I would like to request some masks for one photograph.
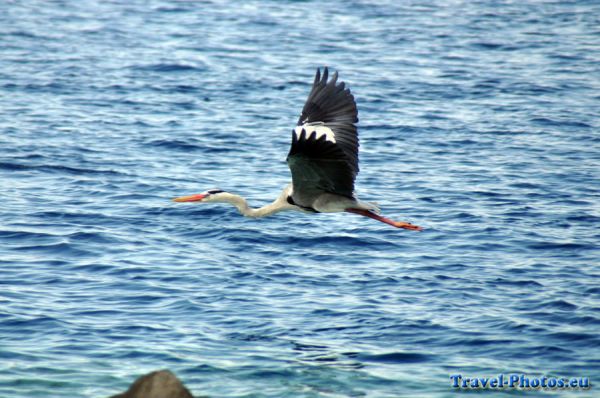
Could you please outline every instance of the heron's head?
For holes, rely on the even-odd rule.
[[[178,202],[218,202],[223,201],[228,194],[224,191],[219,189],[211,189],[202,193],[179,197],[172,200]]]

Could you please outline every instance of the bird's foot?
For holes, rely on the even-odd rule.
[[[410,230],[421,231],[424,229],[408,222],[398,222],[374,213],[368,210],[362,209],[350,208],[345,210],[347,212],[362,215],[393,226],[397,228],[401,228]]]
[[[424,229],[423,228],[413,224],[406,222],[399,222],[395,221],[393,225],[398,228],[406,229],[408,230],[421,231]]]

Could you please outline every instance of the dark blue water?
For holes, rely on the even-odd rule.
[[[50,397],[104,397],[124,389],[136,376],[155,369],[170,368],[196,393],[214,397],[453,397],[449,374],[481,376],[520,372],[533,375],[586,376],[600,384],[600,5],[597,1],[545,2],[415,2],[290,2],[268,1],[198,3],[157,1],[2,2],[0,10],[0,396],[16,398]],[[283,213],[261,220],[244,219],[226,205],[172,204],[170,198],[218,187],[246,196],[255,207],[274,199],[290,178],[285,160],[292,132],[317,66],[337,69],[355,94],[359,108],[362,168],[356,191],[363,200],[378,201],[385,215],[426,227],[423,233],[399,230],[356,215]],[[558,392],[553,396],[596,397],[592,391]]]

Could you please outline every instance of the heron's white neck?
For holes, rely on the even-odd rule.
[[[287,202],[287,198],[291,187],[286,187],[278,198],[272,203],[256,209],[250,207],[245,199],[238,195],[225,192],[219,195],[219,201],[222,202],[230,203],[235,206],[242,215],[256,218],[268,216],[286,210],[299,210],[296,206],[292,205]]]

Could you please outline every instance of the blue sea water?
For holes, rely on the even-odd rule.
[[[125,389],[135,377],[156,369],[171,368],[195,394],[214,397],[455,397],[449,375],[492,376],[501,373],[587,377],[600,384],[600,4],[596,1],[249,1],[245,2],[87,1],[4,1],[0,7],[0,396],[15,398],[52,397],[105,397]],[[355,95],[359,107],[362,167],[356,190],[361,199],[378,202],[386,216],[426,227],[422,233],[400,230],[356,215],[283,213],[260,220],[242,218],[228,205],[173,204],[170,198],[218,187],[246,196],[255,207],[273,200],[290,179],[285,159],[294,126],[318,65],[338,70]],[[484,396],[599,396],[597,386],[588,391],[483,392]]]

